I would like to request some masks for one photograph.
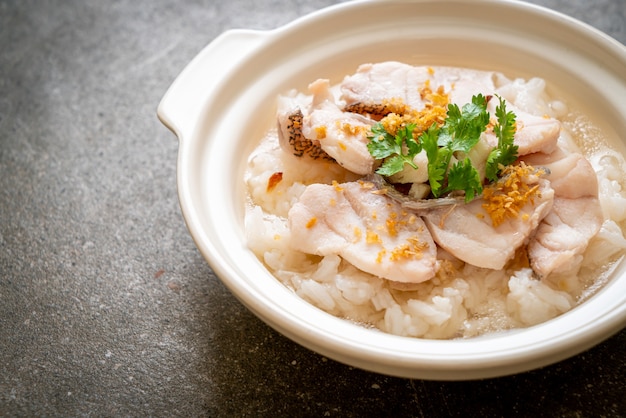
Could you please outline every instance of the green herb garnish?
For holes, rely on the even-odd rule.
[[[370,141],[367,145],[369,151],[372,156],[377,159],[385,159],[384,163],[377,169],[376,173],[386,176],[390,176],[403,170],[405,163],[416,169],[418,168],[413,159],[422,149],[421,145],[413,137],[414,124],[409,124],[398,130],[395,136],[389,134],[381,123],[377,123],[371,129],[373,136],[370,137]]]
[[[477,170],[472,165],[470,158],[467,157],[463,160],[458,162],[451,167],[448,173],[448,184],[444,191],[447,192],[457,190],[463,190],[465,193],[465,201],[466,203],[474,199],[474,197],[482,192],[482,183],[481,178]]]
[[[487,101],[485,97],[480,94],[471,98],[472,102],[465,105],[460,109],[456,104],[450,104],[448,108],[447,117],[442,127],[438,128],[434,124],[429,130],[432,138],[428,138],[427,155],[429,162],[429,179],[432,193],[436,198],[449,191],[460,190],[465,191],[466,201],[472,200],[476,194],[480,194],[482,190],[479,173],[471,164],[469,158],[465,157],[464,161],[459,161],[450,168],[450,162],[455,153],[466,154],[479,142],[481,133],[484,132],[489,122],[489,114],[486,109]],[[437,138],[436,147],[433,145],[435,134]]]
[[[483,95],[472,96],[472,102],[464,105],[461,110],[455,103],[448,106],[447,117],[444,124],[440,130],[438,144],[443,147],[447,147],[453,151],[461,151],[467,153],[479,142],[481,133],[484,132],[489,122],[489,114],[486,109],[487,101]]]
[[[499,104],[496,108],[495,114],[498,121],[494,128],[494,132],[498,140],[498,145],[490,153],[487,159],[486,170],[486,176],[488,180],[493,181],[497,180],[498,175],[503,167],[512,163],[517,159],[518,146],[514,144],[514,140],[516,116],[513,112],[507,112],[504,100],[498,96]]]
[[[420,138],[423,148],[427,154],[428,162],[428,175],[432,194],[437,197],[443,192],[444,185],[443,182],[447,172],[452,155],[452,151],[446,147],[439,148],[438,141],[440,130],[435,123],[428,130],[424,132]]]
[[[488,100],[485,96],[479,94],[472,97],[471,103],[466,104],[461,108],[454,104],[448,105],[447,116],[441,127],[435,123],[419,135],[417,141],[414,136],[415,124],[408,124],[397,131],[395,136],[387,132],[382,122],[376,123],[372,128],[368,150],[374,158],[384,160],[376,172],[387,177],[402,171],[406,163],[415,169],[419,168],[412,159],[424,149],[428,159],[428,172],[431,192],[435,198],[447,193],[459,190],[465,192],[465,201],[469,202],[482,192],[482,179],[467,154],[479,142],[481,134],[486,130],[490,120],[487,104]],[[504,100],[499,97],[499,104],[496,109],[497,124],[493,128],[499,143],[489,154],[486,164],[486,176],[489,181],[496,181],[502,168],[516,160],[518,147],[513,144],[516,115],[512,112],[507,112]],[[451,164],[453,158],[458,161]]]

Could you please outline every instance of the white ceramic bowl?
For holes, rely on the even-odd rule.
[[[304,301],[280,284],[246,247],[243,222],[245,195],[243,176],[246,158],[268,128],[274,125],[276,96],[292,88],[304,89],[308,82],[323,77],[337,83],[361,63],[394,60],[426,65],[450,65],[502,71],[509,76],[538,76],[547,80],[550,92],[586,112],[614,141],[613,145],[624,152],[626,120],[626,47],[589,26],[558,13],[525,3],[497,0],[430,0],[400,1],[353,1],[325,9],[271,31],[228,31],[209,44],[182,72],[163,98],[157,111],[161,121],[179,137],[178,182],[180,203],[187,226],[203,256],[232,293],[258,317],[287,337],[321,354],[359,368],[402,377],[448,380],[492,377],[524,371],[546,365],[581,352],[622,329],[626,324],[626,265],[622,262],[611,281],[589,300],[560,317],[531,328],[465,340],[436,341],[400,337],[369,330],[327,314]]]

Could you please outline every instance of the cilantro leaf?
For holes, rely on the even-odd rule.
[[[422,151],[422,145],[416,141],[413,135],[413,132],[416,126],[415,124],[408,124],[404,129],[404,141],[408,149],[408,155],[411,156],[411,161],[416,155]]]
[[[408,124],[398,130],[395,136],[388,133],[381,122],[372,126],[371,131],[373,135],[369,137],[370,140],[367,145],[368,150],[373,157],[377,159],[384,159],[383,164],[375,171],[379,174],[386,176],[390,176],[403,170],[405,163],[416,169],[417,167],[413,160],[416,155],[421,152],[422,146],[413,137],[414,124]]]
[[[405,157],[397,154],[387,158],[384,162],[375,172],[379,174],[385,176],[390,176],[399,172],[403,169],[406,161]]]
[[[439,148],[438,141],[440,130],[435,123],[429,129],[424,132],[420,138],[422,146],[427,155],[428,161],[428,174],[431,191],[435,197],[440,196],[443,191],[443,184],[452,153],[448,148]]]
[[[459,161],[450,168],[448,175],[448,184],[445,191],[462,190],[465,192],[465,201],[466,203],[474,199],[475,195],[482,193],[482,184],[480,176],[478,172],[471,162],[470,158],[466,158],[462,161]]]
[[[489,114],[486,108],[487,104],[487,99],[480,94],[472,97],[472,102],[464,105],[461,110],[456,104],[450,104],[448,107],[447,117],[445,122],[438,142],[440,146],[444,146],[449,148],[453,151],[469,152],[479,141],[481,133],[485,131],[486,127],[489,122]]]
[[[497,96],[499,100],[499,104],[496,108],[495,114],[497,119],[497,123],[494,127],[494,132],[498,140],[498,145],[489,153],[485,169],[487,179],[491,181],[497,180],[501,167],[512,164],[517,158],[518,145],[514,145],[514,135],[516,130],[515,126],[516,120],[516,115],[511,111],[506,111],[506,104],[503,98]]]
[[[486,178],[492,181],[497,180],[500,169],[499,161],[501,157],[501,150],[496,147],[491,150],[486,160],[485,173]]]
[[[368,150],[373,157],[377,159],[383,159],[398,152],[399,148],[397,145],[394,137],[388,134],[380,122],[370,128],[373,135],[369,137],[369,141],[367,145]]]

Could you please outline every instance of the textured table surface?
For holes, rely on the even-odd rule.
[[[581,355],[545,368],[513,376],[470,382],[436,382],[395,378],[351,368],[304,349],[269,328],[250,313],[227,291],[199,254],[186,229],[178,205],[175,178],[177,140],[156,118],[156,105],[179,72],[213,38],[230,28],[272,29],[305,14],[332,4],[333,0],[188,0],[182,1],[0,0],[0,416],[512,416],[626,416],[626,330]],[[589,23],[626,44],[626,2],[622,0],[533,0]]]

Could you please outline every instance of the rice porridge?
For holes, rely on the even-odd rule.
[[[396,62],[364,64],[336,86],[324,79],[314,80],[306,92],[291,91],[278,98],[277,127],[267,132],[249,158],[245,177],[248,193],[245,223],[248,246],[276,278],[306,301],[335,316],[396,335],[437,339],[465,338],[542,323],[574,308],[604,284],[626,249],[623,231],[626,221],[626,164],[622,155],[609,147],[587,119],[558,98],[547,97],[544,79],[510,79],[501,73],[449,67],[418,67]]]

